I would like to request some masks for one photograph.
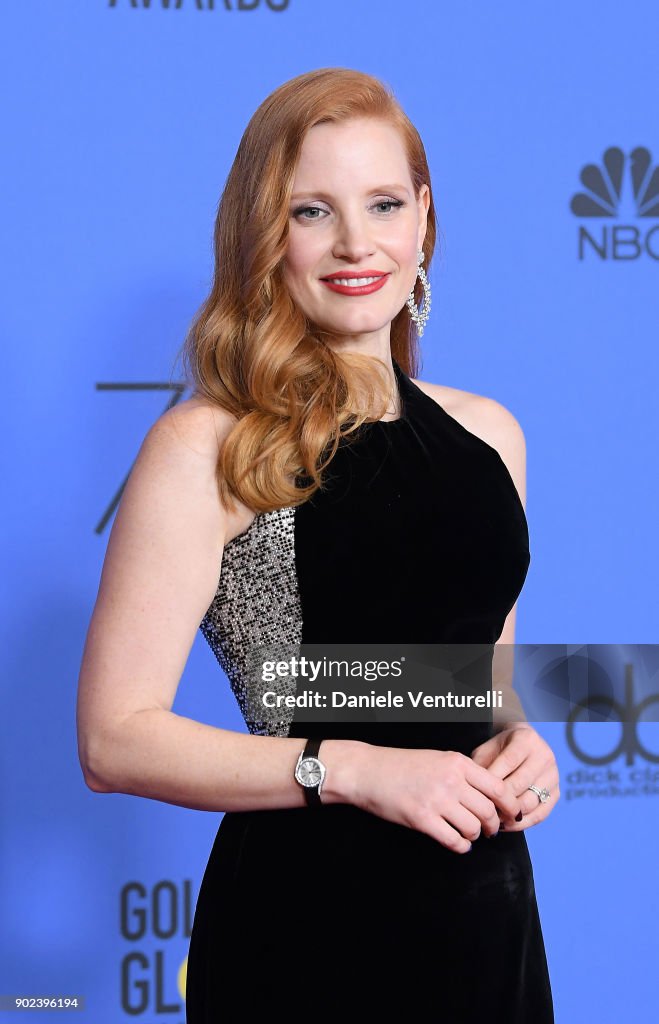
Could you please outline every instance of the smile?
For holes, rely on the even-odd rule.
[[[390,275],[387,274],[378,276],[351,277],[327,279],[321,279],[326,286],[332,290],[340,294],[355,296],[369,294],[380,289],[386,282]]]

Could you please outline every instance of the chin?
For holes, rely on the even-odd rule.
[[[379,321],[371,325],[363,325],[329,324],[321,329],[336,336],[337,340],[340,341],[345,338],[346,340],[357,336],[364,336],[376,334],[391,323],[388,321],[383,322]]]
[[[390,315],[388,311],[371,312],[368,316],[362,310],[360,316],[355,311],[342,317],[320,317],[316,322],[326,325],[325,329],[339,331],[345,333],[369,333],[380,330],[391,322],[397,311]]]

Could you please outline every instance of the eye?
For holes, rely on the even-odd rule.
[[[329,212],[319,207],[311,206],[299,207],[293,211],[292,216],[304,220],[310,221],[324,219],[321,215]],[[389,199],[385,200],[379,200],[371,206],[384,215],[387,216],[393,212],[393,209],[402,207],[406,204],[402,201],[394,199]],[[380,209],[386,207],[389,209]]]
[[[293,216],[297,217],[304,213],[320,214],[328,212],[316,207],[301,207],[293,211]],[[317,216],[310,217],[303,217],[302,219],[312,220],[317,219],[315,220],[323,219]]]
[[[385,206],[397,208],[404,205],[402,201],[391,199],[387,200],[381,200],[374,204],[377,207],[381,207]],[[392,212],[389,210],[387,211],[381,211],[387,213]]]

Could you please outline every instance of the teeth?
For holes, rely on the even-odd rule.
[[[335,278],[331,279],[331,283],[333,283],[351,287],[363,286],[372,283],[381,279],[380,275],[375,277],[351,278]]]

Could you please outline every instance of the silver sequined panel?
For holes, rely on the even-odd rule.
[[[218,590],[200,625],[201,630],[227,676],[251,734],[287,736],[295,710],[284,708],[259,714],[263,709],[260,695],[268,689],[282,695],[296,694],[295,678],[285,677],[264,684],[257,668],[264,658],[289,659],[301,642],[302,620],[295,563],[294,535],[295,507],[286,507],[269,512],[258,514],[245,532],[227,543],[223,550]]]

